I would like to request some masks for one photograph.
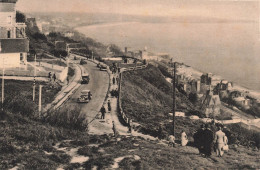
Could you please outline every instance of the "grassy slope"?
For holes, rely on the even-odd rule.
[[[171,118],[168,113],[172,112],[172,101],[171,84],[167,82],[161,73],[157,68],[152,66],[148,66],[148,68],[143,70],[134,71],[128,72],[123,73],[122,92],[122,106],[127,115],[135,121],[142,124],[150,129],[156,129],[160,123],[168,124],[168,123]],[[177,101],[176,99],[177,110],[182,111],[188,113],[193,111],[193,105],[189,102],[187,98],[177,91]]]
[[[181,146],[171,147],[167,146],[167,144],[154,141],[145,140],[141,138],[137,137],[120,137],[121,140],[117,140],[108,136],[91,136],[89,142],[91,144],[97,144],[93,147],[87,146],[81,146],[78,152],[79,154],[87,156],[90,158],[88,162],[84,163],[83,167],[90,169],[96,167],[102,169],[110,168],[114,163],[114,159],[120,157],[131,156],[123,159],[119,164],[119,169],[190,169],[199,168],[210,169],[214,169],[217,167],[221,169],[232,168],[232,169],[245,168],[259,168],[260,166],[257,162],[260,155],[260,153],[252,151],[252,149],[248,149],[243,147],[233,148],[229,153],[225,154],[223,158],[219,158],[214,155],[210,158],[205,158],[199,155],[197,149],[190,147],[179,147]],[[140,157],[140,160],[136,160],[132,157],[135,155]],[[77,167],[72,165],[69,167]]]
[[[73,130],[73,126],[72,123],[68,124],[58,121],[66,117],[66,113],[60,114],[60,119],[54,122],[52,121],[54,117],[48,117],[46,120],[44,119],[39,120],[37,110],[38,94],[36,94],[36,103],[32,103],[32,82],[7,80],[5,82],[5,111],[0,113],[0,162],[0,169],[12,168],[18,164],[22,164],[25,169],[54,169],[59,165],[61,161],[70,159],[69,156],[62,153],[59,153],[53,149],[52,144],[67,139],[82,139],[86,138],[86,133],[77,130]],[[52,101],[54,97],[61,87],[57,86],[50,88],[49,84],[44,83],[42,101],[43,105]],[[43,151],[53,151],[55,155],[51,156],[46,155]],[[38,91],[37,87],[35,91]]]
[[[169,133],[172,126],[167,114],[171,109],[163,106],[172,103],[170,98],[167,94],[167,87],[165,82],[159,72],[151,67],[145,70],[124,73],[122,91],[123,89],[122,98],[123,107],[127,115],[134,119],[138,123],[146,127],[143,131],[152,135],[156,136],[157,127],[153,127],[160,123],[164,122],[163,130],[167,131]],[[173,149],[175,153],[174,158],[170,160],[175,162],[173,166],[178,169],[186,169],[203,167],[204,168],[211,169],[216,167],[225,168],[254,168],[259,167],[257,160],[260,156],[258,151],[254,151],[254,146],[258,146],[259,148],[260,134],[254,131],[250,131],[237,124],[233,125],[229,125],[226,133],[231,144],[238,143],[244,145],[244,146],[239,145],[236,149],[232,144],[230,152],[220,159],[213,154],[212,158],[206,159],[198,155],[198,151],[193,147],[178,147]],[[179,141],[181,131],[184,130],[187,134],[190,141],[194,141],[192,137],[195,131],[197,130],[201,123],[200,121],[190,120],[187,118],[183,118],[177,117],[175,122],[176,130],[176,137]],[[168,169],[172,165],[166,158],[172,158],[167,153],[162,156],[161,161],[166,164]],[[189,108],[190,104],[186,99],[179,96],[177,99]],[[216,126],[212,126],[212,130],[216,130]],[[181,108],[180,107],[177,101],[177,108]],[[160,152],[163,148],[157,148]],[[253,146],[253,147],[244,147],[246,146]],[[149,158],[150,159],[156,159],[154,158]]]

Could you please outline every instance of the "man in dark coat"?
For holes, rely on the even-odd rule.
[[[114,85],[115,85],[115,78],[113,76],[112,80]]]
[[[108,106],[108,111],[111,112],[111,103],[109,99],[107,104]]]
[[[53,77],[54,83],[56,79],[56,76],[54,72]]]
[[[206,123],[205,128],[203,135],[203,143],[205,154],[206,157],[210,157],[211,155],[213,145],[214,135],[212,131],[210,129],[208,123],[207,125]]]
[[[194,139],[194,143],[197,148],[198,148],[199,152],[199,154],[205,154],[204,150],[203,141],[203,134],[205,129],[205,125],[203,123],[200,128],[201,129],[198,129],[196,133],[195,133],[193,137]]]
[[[104,106],[102,106],[100,110],[100,111],[102,115],[101,114],[101,119],[105,119],[106,108],[105,110]]]

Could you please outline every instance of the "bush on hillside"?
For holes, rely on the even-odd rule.
[[[66,107],[60,110],[54,111],[51,113],[50,111],[48,114],[44,119],[44,121],[50,123],[51,125],[65,128],[77,130],[82,131],[87,131],[87,120],[86,120],[84,115],[81,115],[80,110],[80,108],[70,108]]]
[[[33,33],[33,37],[37,40],[47,40],[46,36],[44,34],[37,32],[34,34]]]

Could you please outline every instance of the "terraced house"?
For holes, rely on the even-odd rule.
[[[27,54],[29,51],[29,41],[26,36],[25,31],[25,27],[26,27],[25,23],[20,23],[16,21],[16,4],[17,0],[0,0],[0,65],[1,69],[4,65],[5,68],[20,67],[21,64],[26,64],[27,60]]]

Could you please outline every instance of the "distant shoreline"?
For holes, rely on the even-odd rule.
[[[82,30],[82,29],[87,27],[88,28],[95,29],[101,27],[110,27],[114,26],[123,25],[139,23],[140,22],[134,21],[130,21],[132,22],[112,22],[108,23],[106,22],[97,24],[93,24],[76,27],[74,29],[79,32],[87,36]],[[260,91],[258,90],[253,90],[245,86],[241,85],[240,86],[238,82],[232,81],[234,85],[233,89],[238,91],[245,92],[249,92],[245,94],[249,96],[250,96],[259,100],[260,100]],[[204,73],[211,72],[209,71],[201,71],[201,70],[188,65],[181,61],[176,60],[179,62],[184,63],[184,65],[190,67],[198,72]],[[223,79],[230,81],[228,79],[224,78],[223,77],[216,74],[213,74]],[[91,38],[93,38],[92,36]],[[98,41],[100,41],[99,39]],[[103,41],[102,43],[104,43]],[[152,52],[154,52],[153,50]]]

